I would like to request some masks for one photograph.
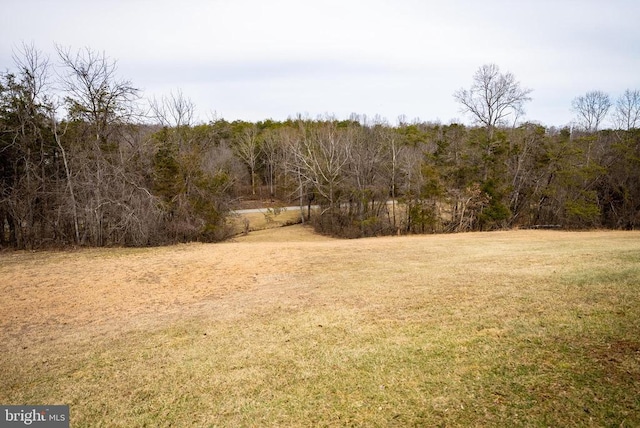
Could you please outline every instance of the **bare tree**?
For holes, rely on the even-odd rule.
[[[57,133],[56,140],[58,147],[74,144],[74,149],[66,151],[67,163],[65,170],[68,180],[72,175],[74,182],[69,184],[69,190],[73,189],[78,218],[74,220],[82,225],[80,244],[89,243],[99,246],[111,243],[120,243],[128,240],[136,224],[130,219],[145,217],[150,204],[140,202],[153,199],[146,188],[137,184],[136,171],[128,171],[126,155],[123,147],[125,126],[138,116],[137,102],[139,98],[138,90],[128,81],[119,79],[116,74],[116,63],[103,53],[98,53],[87,48],[73,53],[69,49],[57,48],[62,67],[60,74],[62,88],[65,92],[65,101],[68,118],[73,121],[74,133]],[[63,136],[70,141],[64,142],[59,139]]]
[[[311,184],[316,192],[325,199],[331,209],[337,207],[336,193],[340,184],[345,180],[345,169],[350,158],[351,145],[338,130],[334,121],[322,122],[316,125],[311,125],[300,133],[304,136],[293,149],[294,162],[299,168],[302,180]]]
[[[74,184],[71,173],[67,154],[62,142],[62,138],[66,132],[66,125],[64,130],[59,130],[57,120],[55,116],[55,109],[51,108],[50,113],[51,127],[54,138],[62,156],[65,175],[67,186],[66,186],[69,192],[74,233],[74,244],[80,244],[79,220],[78,222],[77,204],[74,189]]]
[[[61,78],[63,89],[68,94],[66,98],[68,113],[71,118],[85,121],[93,126],[96,138],[101,143],[107,142],[110,125],[121,123],[125,123],[139,114],[136,104],[139,98],[139,90],[132,86],[131,82],[117,78],[116,72],[116,62],[107,57],[105,53],[98,53],[88,48],[72,53],[70,49],[57,46],[57,51],[64,68]]]
[[[572,109],[577,114],[579,123],[589,132],[596,132],[601,124],[604,120],[612,104],[609,95],[601,91],[591,91],[582,96],[576,97],[572,102]]]
[[[274,199],[275,193],[275,185],[276,169],[281,158],[282,144],[282,132],[278,129],[268,129],[263,132],[262,147],[262,152],[266,169],[266,176],[269,188],[270,197]]]
[[[32,44],[23,43],[18,52],[14,52],[12,56],[14,63],[17,67],[22,78],[22,82],[29,97],[27,101],[33,106],[39,105],[42,106],[48,102],[47,91],[50,87],[51,67],[50,68],[49,58],[44,55]]]
[[[345,137],[349,145],[349,154],[348,167],[345,172],[347,180],[345,184],[349,192],[350,214],[355,215],[361,223],[366,219],[376,217],[385,209],[389,191],[388,183],[382,167],[388,162],[388,151],[384,144],[378,127],[352,125],[344,130]],[[361,122],[366,123],[366,116]]]
[[[252,125],[243,129],[237,142],[234,146],[237,156],[248,166],[251,177],[251,184],[252,194],[256,195],[256,186],[255,179],[261,148],[258,138],[258,130],[256,126]]]
[[[628,130],[636,128],[640,125],[640,90],[631,90],[627,89],[617,100],[614,115],[614,122],[617,127],[624,130]]]
[[[529,96],[531,89],[522,88],[512,73],[501,73],[498,66],[494,64],[488,64],[480,67],[473,76],[473,84],[469,90],[463,89],[454,92],[453,96],[462,106],[462,111],[471,114],[475,120],[486,128],[488,140],[493,140],[494,128],[511,116],[514,122],[523,112],[524,103],[531,100]]]
[[[180,89],[175,95],[172,91],[168,96],[163,96],[159,99],[153,98],[150,102],[151,112],[154,118],[163,126],[179,128],[183,126],[191,126],[194,118],[195,108],[195,104],[188,98],[184,96]]]
[[[391,198],[392,207],[391,212],[392,217],[391,222],[393,227],[396,232],[400,232],[397,226],[396,212],[398,188],[400,173],[400,161],[406,148],[405,146],[400,143],[397,133],[388,128],[382,128],[380,131],[380,137],[387,151],[387,161],[384,165],[386,174],[389,184],[389,195]]]

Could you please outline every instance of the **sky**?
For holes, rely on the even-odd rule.
[[[455,90],[471,87],[473,74],[483,64],[497,64],[502,72],[512,72],[523,87],[532,89],[532,101],[525,105],[526,119],[550,126],[566,126],[576,117],[571,110],[572,99],[594,89],[607,92],[614,101],[626,89],[640,89],[640,1],[636,0],[466,0],[425,1],[411,0],[183,0],[179,1],[109,0],[0,0],[0,71],[14,70],[12,55],[23,43],[32,44],[56,62],[56,45],[75,50],[89,48],[117,60],[118,76],[131,81],[147,99],[180,92],[195,104],[198,120],[282,120],[300,115],[312,118],[327,115],[346,120],[352,113],[383,118],[393,124],[401,116],[408,120],[472,123],[452,97]]]

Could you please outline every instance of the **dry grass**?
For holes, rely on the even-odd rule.
[[[268,212],[264,212],[241,214],[231,218],[230,224],[234,234],[238,235],[244,233],[246,226],[252,232],[292,225],[300,222],[300,211],[296,209],[294,210],[284,210],[276,208]]]
[[[0,401],[4,404],[45,403],[71,404],[72,426],[568,426],[639,426],[640,418],[640,233],[527,231],[380,238],[346,241],[323,238],[300,226],[254,232],[224,244],[193,244],[151,249],[106,249],[61,253],[0,253]]]

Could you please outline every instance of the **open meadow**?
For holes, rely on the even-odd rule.
[[[126,248],[0,253],[0,404],[69,404],[72,427],[246,426],[640,426],[640,232],[515,231],[337,240],[316,235],[308,228],[299,225],[253,232],[221,244],[189,244],[155,248]]]

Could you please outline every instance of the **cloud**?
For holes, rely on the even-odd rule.
[[[571,120],[570,99],[591,89],[602,89],[617,95],[627,88],[640,88],[640,31],[636,22],[640,12],[640,2],[628,0],[488,1],[352,0],[299,1],[295,0],[189,0],[181,1],[117,0],[109,2],[20,0],[5,2],[0,22],[0,60],[10,68],[11,49],[25,40],[54,55],[53,43],[79,48],[89,46],[118,60],[120,73],[151,95],[181,88],[205,111],[217,110],[233,118],[280,118],[306,111],[313,115],[331,111],[339,115],[355,112],[384,115],[392,119],[402,114],[427,120],[460,118],[459,109],[451,97],[454,90],[470,86],[473,73],[483,63],[497,63],[503,71],[512,71],[524,86],[534,89],[528,117],[549,124],[565,124]]]

